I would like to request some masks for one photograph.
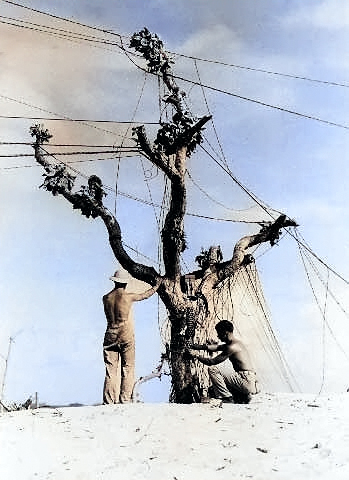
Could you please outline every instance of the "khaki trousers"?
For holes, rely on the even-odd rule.
[[[131,341],[118,343],[113,343],[108,349],[108,345],[104,345],[104,349],[103,353],[105,366],[105,378],[103,392],[103,403],[106,404],[127,403],[131,401],[134,384],[135,352],[135,343],[133,338]]]
[[[251,394],[255,394],[259,392],[258,384],[255,372],[251,371],[243,371],[239,372],[235,371],[230,361],[228,360],[220,364],[208,367],[208,372],[212,383],[216,398],[222,398],[231,397],[234,393]]]

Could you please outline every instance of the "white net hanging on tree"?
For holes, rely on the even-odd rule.
[[[265,391],[278,391],[289,392],[297,390],[296,383],[284,357],[276,336],[271,325],[271,319],[269,310],[265,300],[255,263],[252,263],[240,269],[234,276],[223,281],[215,288],[205,292],[205,303],[200,297],[193,304],[190,321],[195,329],[194,343],[201,344],[218,341],[215,329],[215,325],[221,320],[229,320],[234,324],[236,336],[244,342],[250,354],[258,379],[261,389]],[[192,362],[193,373],[198,377],[204,396],[209,386],[209,380],[206,366],[198,362]],[[164,343],[170,345],[170,325],[167,319],[162,327],[162,336]],[[196,279],[191,275],[187,275],[186,281],[190,283],[190,287],[193,292],[198,287],[202,279]]]

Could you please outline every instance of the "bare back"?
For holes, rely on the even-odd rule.
[[[103,297],[103,301],[105,313],[107,320],[108,326],[113,327],[118,326],[128,321],[130,311],[133,303],[131,295],[120,289],[115,289],[110,292]]]
[[[110,330],[120,338],[126,339],[134,335],[134,331],[132,309],[133,302],[143,300],[149,298],[158,288],[160,284],[160,278],[154,287],[142,293],[130,293],[125,291],[125,287],[116,287],[110,292],[103,296],[103,301],[104,309],[107,321],[107,329]]]
[[[134,333],[133,318],[131,310],[133,301],[133,295],[125,292],[125,289],[114,289],[103,297],[103,301],[104,309],[107,321],[107,329],[113,331],[119,339],[125,341],[132,337]]]
[[[223,353],[227,354],[229,359],[233,366],[235,371],[240,371],[253,370],[252,363],[248,352],[244,344],[240,340],[234,339],[233,341],[225,346],[224,347]]]

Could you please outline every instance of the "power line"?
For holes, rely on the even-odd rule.
[[[298,236],[293,234],[290,230],[286,230],[286,231],[291,237],[295,239],[298,244],[300,245],[308,252],[318,261],[331,272],[349,286],[349,281],[344,278],[343,276],[338,273],[317,255],[315,253],[305,242],[304,239],[302,242],[298,237]]]
[[[216,217],[212,217],[189,212],[186,212],[186,215],[203,219],[208,220],[222,222],[242,223],[247,224],[259,224],[259,221],[252,221],[240,220],[228,219]],[[89,177],[80,171],[72,167],[72,164],[85,162],[91,160],[74,161],[68,162],[64,162],[61,160],[55,159],[55,155],[58,153],[52,154],[47,151],[41,146],[42,150],[46,153],[43,154],[47,156],[52,156],[57,162],[62,164],[69,168],[77,174],[81,176],[86,179]],[[155,203],[130,194],[124,192],[118,191],[118,195],[119,194],[124,197],[152,207],[161,208],[163,207]],[[30,168],[38,166],[40,165],[33,164],[33,165],[18,166],[10,167],[6,167],[0,168],[0,170],[6,170],[22,168]],[[105,189],[112,192],[116,195],[116,190],[112,187],[105,185],[104,186]],[[99,159],[102,160],[108,160],[106,159]]]
[[[206,88],[210,90],[230,96],[266,107],[278,110],[286,113],[329,125],[349,130],[349,126],[335,122],[327,120],[311,115],[302,113],[276,105],[273,105],[266,102],[241,95],[221,89],[182,77],[178,75],[173,74],[170,76],[174,79],[180,80],[202,88]],[[131,62],[139,69],[143,71],[148,71],[142,67],[132,60],[129,56],[130,52],[128,52],[124,49],[125,53]],[[156,76],[161,77],[161,74],[155,73],[151,73]]]
[[[222,145],[220,141],[213,117],[211,113],[205,91],[203,87],[201,82],[201,78],[200,74],[196,61],[194,61],[195,68],[198,79],[199,84],[200,84],[203,96],[206,106],[208,112],[211,117],[211,120],[216,139],[222,155],[224,163],[228,166],[227,163]]]
[[[54,28],[55,27],[43,26],[38,25],[36,28],[35,25],[30,22],[26,22],[15,18],[14,22],[21,22],[25,24],[9,22],[11,21],[0,20],[0,23],[24,29],[47,34],[58,38],[68,40],[79,43],[79,41],[90,42],[104,45],[115,46],[119,49],[123,50],[121,46],[116,43],[100,39],[97,37],[85,36],[82,34]],[[59,33],[61,31],[67,33]],[[5,18],[3,17],[0,16],[0,18]]]
[[[192,176],[189,172],[190,171],[186,170],[186,173],[192,182],[204,195],[214,203],[225,209],[230,211],[241,212],[247,212],[245,211],[250,210],[255,207],[254,206],[244,209],[236,209],[229,207],[228,207],[214,198],[209,194],[194,180]]]
[[[114,210],[116,216],[117,201],[118,181],[119,181],[120,167],[121,163],[120,162],[121,154],[117,155],[117,169],[115,181],[115,195]],[[141,87],[139,97],[134,110],[132,117],[132,121],[135,119],[141,100],[142,99],[146,83],[148,77],[147,73],[144,73],[144,78],[143,83]],[[122,147],[126,139],[131,126],[132,125],[128,123],[126,131],[123,138],[122,137],[121,146]]]
[[[349,129],[349,126],[320,118],[315,116],[302,113],[280,106],[271,104],[266,102],[241,95],[208,85],[199,83],[195,81],[176,75],[172,75],[172,77],[194,85],[200,86],[208,89],[246,101],[277,110],[311,120],[340,128]],[[138,56],[131,52],[127,52],[122,42],[122,37],[118,34],[114,34],[120,37],[121,45],[110,42],[109,43],[103,40],[92,40],[94,41],[98,41],[102,43],[111,44],[116,46],[122,50],[126,54],[130,61],[140,69],[146,72],[146,70],[138,65],[131,59],[129,55]],[[84,27],[96,29],[105,33],[112,33],[105,30],[91,27],[82,24]],[[16,5],[21,6],[21,5],[5,0],[1,0]],[[320,81],[324,83],[333,84],[336,82]],[[26,28],[31,28],[21,25],[13,25],[16,26]],[[87,38],[79,38],[79,39],[92,41]],[[36,11],[39,13],[46,14],[45,12]],[[50,34],[51,32],[39,30]],[[64,18],[58,17],[59,19],[64,20]],[[340,86],[346,86],[348,85],[341,84]],[[35,11],[35,9],[29,9]]]
[[[200,57],[187,55],[176,52],[166,51],[171,55],[203,62],[208,63],[216,64],[233,68],[263,73],[270,75],[280,76],[300,80],[329,85],[349,88],[349,85],[343,83],[331,81],[316,79],[304,76],[292,74],[288,74],[271,70],[258,68],[249,66],[245,66],[232,63],[229,63],[217,60],[207,59]],[[102,33],[118,37],[121,41],[124,38],[128,38],[130,37],[110,30],[85,24],[81,22],[56,15],[36,9],[7,0],[1,0],[4,2],[22,8],[26,9],[39,14],[76,25]]]
[[[56,32],[64,37],[68,34],[72,35],[72,38],[85,40],[90,41],[88,40],[95,41],[103,41],[98,37],[78,32],[76,31],[71,31],[47,25],[39,24],[17,18],[9,17],[1,15],[0,14],[0,18],[12,22],[19,22],[16,24],[8,23],[11,25],[20,27],[24,26],[26,29],[26,25],[30,25],[32,27],[39,27],[38,31],[42,31],[46,33],[51,33],[55,34]],[[112,44],[119,46],[119,45],[115,43]],[[19,25],[23,23],[25,25]],[[41,30],[45,28],[47,30]],[[111,45],[111,42],[107,43]],[[6,21],[2,23],[7,23]]]
[[[119,34],[106,29],[103,29],[89,25],[83,23],[75,20],[69,19],[52,14],[20,4],[17,3],[12,1],[6,0],[0,0],[2,1],[9,4],[29,10],[42,15],[48,16],[57,20],[65,21],[66,22],[86,28],[95,30],[107,34],[114,35],[120,38],[121,40],[122,36]]]
[[[130,147],[115,147],[115,145],[111,145],[81,144],[57,144],[51,143],[48,145],[56,147],[76,147],[97,148],[117,148],[127,149]],[[20,145],[33,146],[33,142],[1,142],[0,140],[0,145],[7,145],[9,146],[14,145]]]
[[[200,83],[196,81],[185,78],[175,74],[170,75],[174,79],[180,80],[202,88],[206,88],[210,90],[242,100],[256,104],[262,106],[280,111],[286,113],[328,125],[346,129],[349,130],[349,126],[339,123],[328,120],[322,119],[322,118],[307,114],[298,112],[278,105],[274,105],[266,102],[241,95],[209,85]],[[148,71],[143,67],[142,67],[132,60],[129,56],[128,52],[124,49],[125,53],[131,62],[139,69],[143,71]],[[153,75],[161,77],[161,74],[151,72]]]
[[[138,121],[126,121],[128,120],[122,121],[117,120],[93,119],[77,119],[64,117],[62,118],[38,117],[26,116],[18,116],[4,115],[0,115],[0,118],[7,119],[19,119],[39,121],[55,121],[78,122],[101,123],[126,124],[131,124],[154,125],[158,125],[160,122]],[[19,103],[23,103],[22,101],[11,99],[0,94],[0,97],[13,101],[17,101]],[[32,108],[40,109],[42,108],[31,105],[26,105]]]
[[[331,81],[321,80],[298,75],[290,74],[283,73],[264,69],[247,66],[242,66],[242,65],[226,63],[218,60],[206,59],[198,57],[167,51],[170,55],[174,55],[180,57],[191,59],[195,61],[199,61],[209,63],[216,64],[233,68],[251,71],[289,78],[301,80],[328,85],[337,86],[342,87],[349,88],[349,84],[347,84]]]
[[[118,152],[115,150],[106,150],[102,151],[86,151],[64,152],[48,152],[45,154],[42,155],[44,156],[48,156],[46,155],[55,156],[59,156],[82,155],[91,155],[108,154],[112,153],[116,154]],[[8,158],[27,157],[31,157],[34,155],[32,154],[26,154],[22,153],[24,154],[0,154],[0,158]],[[126,153],[138,153],[139,155],[139,150],[137,149],[128,148],[124,147]]]
[[[115,160],[115,156],[107,158],[92,159],[88,159],[69,161],[63,163],[67,165],[78,163],[97,162],[112,160]],[[0,171],[5,170],[13,170],[27,168],[38,168],[41,166],[38,164],[32,164],[30,165],[20,165],[8,167],[0,167]],[[126,155],[124,153],[123,158],[129,158],[138,157],[139,155],[140,154],[132,155],[134,154]]]
[[[192,84],[195,85],[199,85],[205,88],[243,100],[255,103],[267,107],[279,110],[287,113],[330,125],[342,128],[349,129],[349,126],[327,120],[322,119],[313,115],[309,115],[279,106],[270,104],[257,99],[253,99],[245,96],[240,95],[211,86],[203,84],[175,75],[173,77]],[[238,66],[233,64],[225,64],[221,62],[210,60],[201,59],[197,57],[192,57],[183,55],[184,57],[196,60],[207,61],[213,63],[220,63],[227,66],[243,68],[256,71],[262,71],[266,73],[285,76],[293,78],[302,79],[315,82],[338,86],[349,87],[349,85],[342,84],[334,82],[311,79],[310,78],[287,74],[281,74],[281,73],[247,67]],[[88,26],[79,22],[72,22],[85,27],[94,29],[106,33],[112,33],[106,30]],[[112,43],[120,48],[126,53],[125,48],[122,43],[122,39],[121,35],[113,33],[115,35],[119,37],[121,42],[121,46],[117,44]],[[14,2],[10,2],[6,0],[1,0],[18,6],[22,6]],[[27,7],[25,7],[42,14],[46,14],[46,13]],[[61,20],[71,21],[60,17],[52,16]],[[134,55],[132,52],[128,52],[128,59],[130,53]],[[45,27],[49,29],[54,27]],[[100,42],[109,43],[104,41]]]
[[[64,117],[64,120],[71,121],[75,121],[68,116],[64,116],[56,114],[56,113],[44,108],[36,106],[27,102],[23,100],[14,99],[14,98],[4,95],[0,93],[0,97],[6,100],[12,101],[16,103],[24,105],[34,109],[42,111],[46,113],[52,114],[58,117]],[[116,136],[123,137],[123,136],[107,129],[99,127],[99,126],[88,123],[88,121],[81,120],[76,120],[76,122],[94,129],[108,133]]]
[[[24,25],[3,21],[0,20],[0,23],[23,29],[31,30],[32,31],[46,34],[59,39],[82,45],[84,42],[88,42],[88,45],[105,51],[109,51],[113,53],[121,53],[115,51],[117,50],[110,48],[106,48],[107,45],[113,46],[124,52],[124,47],[122,47],[117,43],[96,37],[87,36],[83,37],[82,34],[75,33],[68,30],[61,30],[67,33],[63,34],[55,31],[46,30],[49,28],[53,28],[54,27],[43,26],[43,28],[39,28],[31,27]],[[132,54],[137,57],[142,57],[138,54],[134,53]],[[22,22],[18,18],[17,22]],[[54,30],[60,30],[59,28]]]
[[[188,83],[202,87],[230,96],[253,103],[266,107],[278,110],[287,113],[322,123],[332,126],[343,128],[349,130],[349,126],[327,120],[322,119],[311,115],[305,114],[289,109],[279,106],[270,104],[257,99],[253,99],[248,97],[224,90],[208,85],[199,83],[195,81],[176,75],[172,75],[175,79],[181,80]]]
[[[200,147],[223,171],[229,175],[232,179],[250,198],[258,205],[275,221],[275,217],[270,213],[270,209],[268,209],[266,205],[254,194],[235,177],[227,166],[223,165],[212,155],[201,145],[200,146]],[[280,213],[282,212],[276,212],[278,211],[272,209],[275,212]]]

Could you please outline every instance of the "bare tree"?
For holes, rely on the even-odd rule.
[[[168,94],[163,101],[172,106],[173,113],[171,122],[161,124],[153,144],[148,140],[144,126],[139,126],[133,129],[134,137],[142,154],[154,165],[165,174],[170,183],[170,202],[162,230],[162,244],[165,275],[157,292],[166,307],[171,325],[171,340],[168,351],[172,377],[172,400],[178,403],[187,403],[200,400],[200,389],[194,366],[183,356],[186,346],[192,339],[194,334],[192,318],[199,298],[207,298],[203,292],[214,288],[225,279],[235,274],[242,266],[251,261],[251,256],[247,255],[247,250],[251,247],[268,241],[273,245],[278,238],[281,228],[295,225],[294,221],[287,219],[284,214],[274,222],[264,226],[259,233],[241,238],[235,246],[232,258],[224,263],[221,258],[212,257],[209,259],[198,256],[198,260],[202,271],[198,288],[193,292],[189,291],[183,279],[180,263],[181,255],[185,249],[184,218],[186,211],[186,186],[185,181],[186,161],[202,141],[202,130],[211,117],[195,118],[185,107],[185,93],[181,91],[175,81],[171,67],[171,61],[168,57],[159,38],[145,28],[132,36],[130,46],[143,55],[147,62],[148,71],[159,76],[165,84]],[[36,161],[45,168],[43,187],[54,195],[61,195],[85,216],[95,218],[100,217],[104,223],[109,234],[109,242],[117,261],[135,278],[154,286],[160,274],[154,268],[134,261],[124,249],[120,226],[116,218],[103,204],[104,191],[101,180],[93,174],[89,179],[87,184],[78,191],[74,191],[74,177],[69,173],[64,165],[54,165],[45,154],[42,145],[50,140],[51,134],[40,125],[34,125],[31,129],[31,134],[35,138],[34,149]]]

